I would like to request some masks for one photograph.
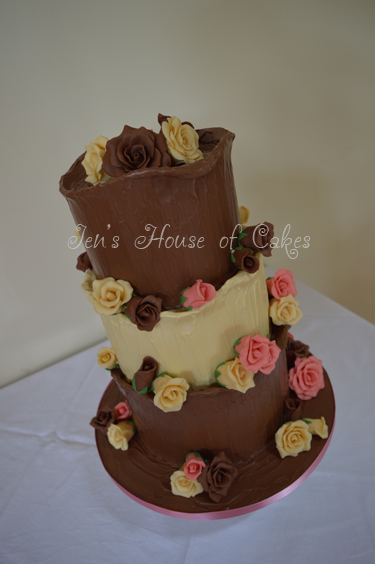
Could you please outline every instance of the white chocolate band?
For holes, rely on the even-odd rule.
[[[188,311],[175,310],[162,312],[160,320],[151,332],[141,331],[125,315],[101,316],[107,336],[116,355],[122,371],[130,380],[140,367],[145,356],[153,356],[159,364],[159,372],[166,372],[173,376],[184,377],[193,388],[205,387],[215,382],[214,371],[219,364],[234,357],[233,346],[236,340],[245,335],[257,335],[269,336],[269,305],[262,256],[257,253],[260,263],[260,269],[252,275],[241,270],[219,289],[214,299],[199,308]]]

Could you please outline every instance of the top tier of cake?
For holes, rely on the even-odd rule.
[[[239,224],[238,207],[231,162],[231,150],[234,134],[222,128],[199,129],[199,147],[205,158],[193,163],[181,166],[152,168],[136,171],[93,185],[85,181],[86,174],[82,165],[83,155],[79,157],[60,181],[60,191],[67,199],[76,225],[81,225],[86,249],[94,271],[98,279],[109,277],[130,282],[136,294],[143,296],[153,295],[163,299],[163,309],[173,309],[180,306],[180,296],[182,291],[199,279],[212,284],[218,289],[238,271],[230,260],[230,237],[238,232],[235,227]],[[106,247],[99,241],[103,236]],[[87,244],[90,236],[92,244]]]

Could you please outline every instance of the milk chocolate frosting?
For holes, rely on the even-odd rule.
[[[98,279],[112,277],[130,282],[136,294],[142,296],[153,295],[162,299],[164,309],[180,308],[179,299],[182,290],[192,285],[199,279],[212,284],[218,289],[237,272],[237,268],[230,260],[229,240],[227,246],[220,248],[220,242],[223,237],[231,237],[239,220],[238,207],[231,162],[231,150],[234,134],[222,128],[212,128],[198,131],[201,140],[199,147],[203,152],[204,158],[194,163],[175,167],[164,166],[131,172],[95,185],[85,182],[86,173],[82,165],[84,154],[79,157],[60,181],[60,190],[67,200],[76,223],[86,227],[82,237],[86,243],[88,256]],[[155,237],[159,237],[165,225],[164,241],[154,241],[145,248],[137,248],[134,242],[144,236],[143,246],[147,245],[155,227]],[[194,248],[182,247],[176,248],[176,236],[178,246],[184,236],[186,245],[190,244],[189,237],[195,237]],[[173,237],[167,241],[170,248],[165,246],[166,237]],[[94,247],[96,235],[98,244]],[[87,237],[93,237],[88,244]],[[119,237],[114,243],[113,237]]]
[[[204,458],[210,458],[223,450],[235,461],[247,460],[266,445],[268,441],[274,437],[275,431],[283,424],[283,403],[289,397],[288,376],[286,365],[285,351],[282,351],[274,369],[268,376],[258,372],[254,377],[255,387],[244,393],[214,385],[204,390],[187,392],[187,398],[180,411],[166,413],[154,405],[154,393],[139,394],[126,379],[120,369],[113,369],[111,373],[130,406],[140,443],[149,455],[179,465],[184,460],[187,453],[198,450]]]
[[[213,502],[206,491],[190,499],[171,494],[170,475],[181,466],[187,453],[176,464],[163,461],[158,456],[152,456],[147,451],[138,430],[131,440],[128,451],[124,452],[114,449],[109,443],[107,438],[97,431],[96,437],[99,453],[105,468],[116,481],[132,494],[154,505],[178,512],[200,513],[245,507],[259,502],[271,497],[294,483],[307,471],[326,445],[326,441],[318,437],[314,436],[311,442],[311,450],[300,454],[296,457],[287,456],[282,460],[276,448],[274,434],[263,449],[243,463],[234,460],[228,451],[224,449],[225,454],[232,460],[238,470],[238,476],[233,482],[227,495],[218,502]],[[324,416],[331,436],[335,415],[335,406],[333,390],[328,376],[324,370],[325,388],[319,391],[318,395],[310,400],[302,402],[301,418],[319,418]],[[107,403],[115,405],[124,398],[114,381],[106,391],[99,408]],[[203,422],[209,424],[211,420],[201,415]],[[209,458],[212,459],[216,452],[210,452]]]

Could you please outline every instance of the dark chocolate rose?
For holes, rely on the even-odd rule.
[[[286,348],[288,339],[289,339],[288,334],[288,332],[291,326],[289,325],[282,325],[278,326],[276,325],[271,321],[270,320],[271,332],[270,341],[275,340],[278,347],[282,350]]]
[[[296,421],[300,419],[302,410],[302,401],[298,398],[288,398],[284,403],[284,408],[285,420],[286,422],[291,421]]]
[[[96,429],[100,431],[105,435],[107,435],[107,430],[110,425],[115,421],[115,414],[111,408],[106,406],[90,421],[90,425]]]
[[[255,273],[259,268],[259,259],[253,255],[250,249],[243,247],[245,248],[239,249],[234,251],[232,255],[232,262],[240,269],[245,271],[249,273]]]
[[[136,324],[138,329],[144,331],[151,331],[159,321],[162,304],[162,299],[151,295],[150,295],[143,298],[138,296],[133,297],[126,304],[125,314],[128,315],[132,323]]]
[[[150,356],[146,356],[143,360],[142,365],[134,375],[133,380],[133,386],[138,392],[142,393],[146,393],[150,388],[152,381],[156,377],[158,369],[158,363],[154,358]]]
[[[109,176],[118,177],[130,172],[137,170],[143,170],[147,168],[155,168],[163,166],[171,166],[171,159],[167,151],[167,145],[163,134],[154,132],[143,127],[136,129],[129,126],[125,126],[120,136],[113,138],[107,142],[102,168]]]
[[[240,233],[238,240],[242,246],[250,248],[253,252],[260,252],[264,256],[268,257],[272,255],[271,240],[274,235],[274,228],[272,224],[268,222],[264,222],[264,223],[248,227]]]
[[[286,348],[287,363],[288,365],[288,370],[294,367],[296,358],[302,358],[307,357],[312,355],[309,351],[309,346],[301,342],[302,341],[295,340],[288,336]]]
[[[237,476],[238,472],[231,462],[223,452],[219,452],[210,463],[206,465],[198,479],[198,480],[202,485],[205,491],[208,492],[210,498],[215,502],[220,502],[222,497],[226,496],[232,483]]]
[[[92,269],[92,265],[88,256],[87,252],[83,252],[77,259],[77,262],[76,269],[85,272],[89,269]]]

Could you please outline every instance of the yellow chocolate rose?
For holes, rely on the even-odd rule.
[[[87,176],[85,180],[95,185],[100,182],[104,182],[111,177],[102,170],[103,159],[105,152],[106,144],[109,139],[103,136],[99,136],[87,146],[85,147],[86,151],[82,164],[85,169]]]
[[[322,439],[326,439],[328,436],[328,427],[323,416],[319,419],[313,419],[311,420],[307,418],[306,421],[308,425],[308,429],[311,434],[320,436]]]
[[[116,449],[120,449],[125,452],[128,449],[129,443],[135,432],[134,423],[130,420],[125,421],[121,421],[116,424],[112,423],[109,427],[107,431],[107,435],[109,443]]]
[[[108,347],[104,347],[100,348],[97,354],[98,359],[97,362],[100,367],[107,369],[113,369],[117,363],[117,358],[112,348]]]
[[[240,221],[241,225],[244,226],[246,225],[249,219],[250,214],[250,210],[244,206],[241,206],[237,209],[239,209],[239,213]]]
[[[132,297],[133,289],[129,282],[121,280],[116,280],[111,277],[100,280],[95,280],[92,284],[92,293],[94,309],[98,313],[102,315],[111,315],[120,312],[123,305],[129,301]]]
[[[288,296],[277,299],[272,299],[270,303],[270,316],[274,324],[279,326],[282,325],[289,325],[293,326],[301,319],[303,314],[299,308],[299,303],[290,293]]]
[[[96,276],[92,270],[88,269],[84,275],[84,281],[81,286],[82,289],[85,293],[91,304],[94,300],[92,293],[93,286],[93,282],[96,280]]]
[[[215,372],[216,380],[223,386],[244,393],[250,388],[255,387],[254,378],[254,374],[252,371],[246,370],[237,357],[234,359],[226,362],[218,366]]]
[[[302,420],[299,420],[285,423],[275,434],[276,446],[282,459],[288,456],[296,457],[301,451],[309,451],[311,447],[311,442],[312,436],[308,429],[308,425]]]
[[[196,480],[189,480],[181,469],[173,473],[170,478],[172,494],[179,496],[187,498],[193,497],[203,492],[203,486]]]
[[[152,385],[155,395],[154,400],[154,404],[159,408],[165,412],[172,412],[180,410],[186,398],[189,385],[185,379],[186,378],[175,378],[165,374],[166,375],[161,375],[154,380]]]
[[[182,124],[178,117],[168,117],[162,124],[162,131],[165,137],[167,143],[168,151],[172,157],[178,161],[183,161],[188,164],[203,158],[203,154],[199,147],[199,137],[196,131],[188,124]]]

